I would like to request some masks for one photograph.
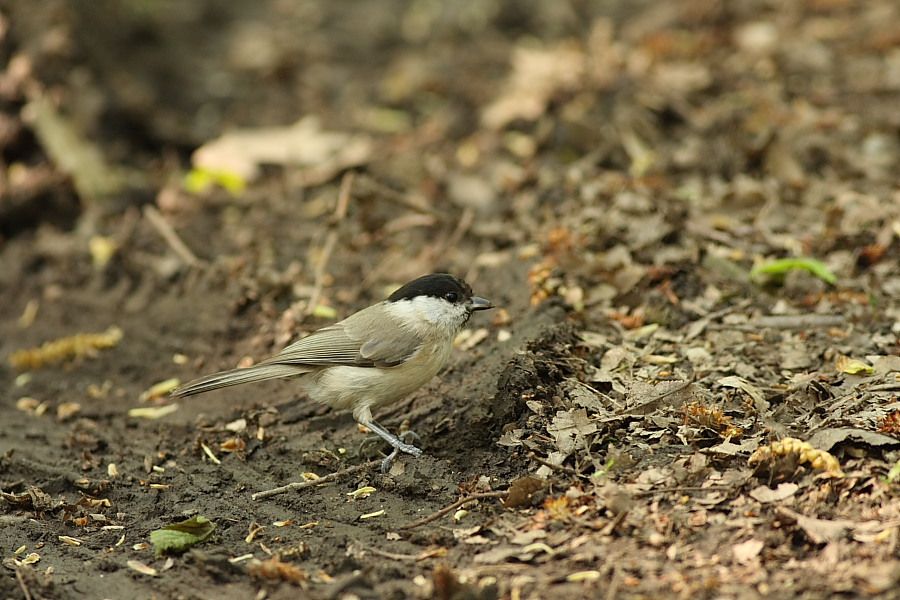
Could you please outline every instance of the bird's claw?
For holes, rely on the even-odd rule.
[[[385,474],[389,472],[397,456],[402,452],[419,458],[423,453],[423,451],[415,446],[399,441],[394,447],[393,451],[381,461],[381,472]]]
[[[402,452],[417,457],[422,455],[423,451],[412,444],[408,444],[406,440],[420,440],[419,436],[413,432],[409,430],[404,431],[399,437],[391,433],[386,429],[373,421],[362,423],[372,431],[392,446],[393,450],[381,463],[381,469],[383,473],[387,473],[390,469],[394,461],[401,451]]]

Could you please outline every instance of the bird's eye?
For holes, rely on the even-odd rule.
[[[449,292],[444,295],[445,299],[450,302],[453,303],[457,302],[458,298],[458,294],[455,292]]]

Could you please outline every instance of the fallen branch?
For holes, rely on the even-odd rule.
[[[252,494],[251,499],[255,501],[284,493],[293,490],[300,490],[311,487],[327,484],[345,476],[361,471],[381,466],[382,459],[376,459],[365,463],[352,466],[332,473],[316,479],[300,482],[292,482],[282,486]]]
[[[504,498],[508,495],[508,491],[494,491],[474,494],[460,499],[449,505],[426,517],[398,527],[399,530],[403,530],[412,529],[434,521],[467,503],[483,499],[496,498]]]

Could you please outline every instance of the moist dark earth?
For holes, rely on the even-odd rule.
[[[900,598],[900,266],[900,6],[888,0],[558,2],[379,0],[363,3],[258,1],[8,0],[0,5],[0,572],[1,598],[729,598]],[[166,395],[176,382],[261,360],[296,338],[384,298],[405,281],[435,270],[460,275],[499,308],[472,316],[447,368],[425,387],[375,416],[391,429],[417,432],[424,457],[402,456],[387,475],[374,466],[388,449],[347,415],[310,403],[290,381],[241,386],[176,401]],[[179,553],[155,554],[150,533],[195,516],[216,524],[211,536]],[[254,494],[293,482],[314,482],[263,498]]]

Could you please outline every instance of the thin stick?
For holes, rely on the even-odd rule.
[[[463,505],[473,501],[492,498],[504,498],[508,495],[508,491],[494,491],[474,494],[460,499],[449,505],[426,517],[398,527],[399,530],[405,530],[415,528],[426,524],[436,520]]]
[[[631,496],[640,497],[664,493],[685,492],[716,491],[727,491],[735,489],[736,486],[722,485],[712,485],[707,487],[699,486],[683,486],[655,489],[634,492]]]
[[[648,414],[657,407],[658,404],[666,397],[680,392],[690,387],[694,382],[694,375],[681,384],[672,387],[650,400],[633,407],[627,409],[623,409],[616,412],[614,416],[642,416]]]
[[[360,182],[363,186],[365,191],[378,196],[383,199],[420,213],[428,214],[443,219],[447,216],[440,211],[416,201],[411,196],[395,190],[369,176],[361,176]]]
[[[258,500],[281,494],[293,490],[299,490],[311,487],[327,484],[345,476],[361,471],[368,470],[375,467],[380,467],[382,459],[376,459],[371,461],[343,469],[313,480],[300,482],[292,482],[282,486],[252,494],[251,499]]]
[[[551,462],[540,457],[534,453],[530,453],[529,457],[537,462],[554,470],[561,471],[561,472],[576,476],[582,476],[579,472],[572,468],[552,463]]]
[[[762,316],[743,324],[709,324],[709,330],[725,330],[732,329],[742,331],[757,331],[761,328],[770,328],[782,330],[836,327],[844,325],[848,322],[847,318],[841,315],[821,314],[803,314],[799,315],[770,315]]]
[[[419,560],[418,556],[414,555],[395,553],[372,547],[365,550],[366,551],[376,555],[394,560],[403,561],[417,561]]]
[[[448,239],[445,245],[445,248],[451,248],[456,247],[462,238],[470,228],[474,222],[475,216],[475,211],[470,208],[466,208],[463,212],[454,230]]]
[[[613,600],[617,597],[618,589],[622,579],[621,567],[617,566],[614,566],[610,583],[605,596],[606,600]]]
[[[32,600],[32,596],[19,568],[16,568],[15,571],[16,578],[25,598],[25,600]]]
[[[327,273],[327,267],[334,249],[338,240],[338,225],[346,216],[349,204],[350,194],[355,174],[349,170],[342,178],[333,218],[333,225],[326,238],[316,267],[314,285],[305,313],[309,315],[314,312],[320,300],[324,284],[324,279]]]
[[[191,251],[165,219],[154,206],[147,204],[144,208],[143,213],[150,223],[157,231],[173,251],[187,264],[193,267],[197,267],[202,265],[202,261]]]

